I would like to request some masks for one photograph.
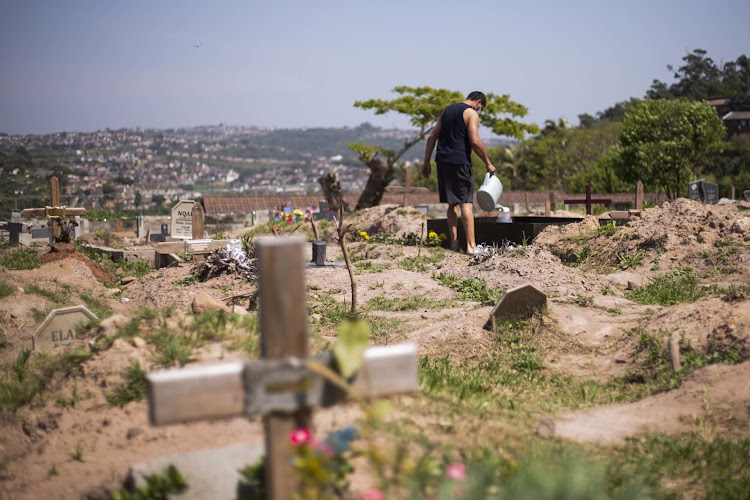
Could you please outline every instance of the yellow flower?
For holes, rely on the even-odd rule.
[[[369,235],[364,231],[359,232],[360,236],[366,240],[369,240]]]
[[[438,236],[436,232],[432,231],[431,230],[428,234],[428,238],[437,238]]]
[[[442,240],[448,239],[447,238],[447,237],[445,233],[440,233],[439,235],[439,239]]]

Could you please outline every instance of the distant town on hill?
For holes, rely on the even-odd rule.
[[[364,122],[359,127],[284,129],[224,125],[169,129],[108,129],[91,132],[64,132],[42,135],[31,134],[17,135],[0,134],[0,175],[5,180],[0,186],[0,217],[8,220],[11,210],[48,205],[48,180],[54,175],[60,180],[61,204],[113,211],[139,210],[145,213],[162,213],[172,201],[182,198],[196,198],[208,193],[286,193],[309,194],[321,192],[318,178],[329,172],[338,173],[345,191],[359,191],[365,186],[369,171],[348,146],[350,142],[362,142],[396,150],[414,131],[380,128]],[[408,156],[412,162],[420,158],[424,145],[417,145]],[[496,138],[485,141],[492,145],[509,144],[513,141]]]

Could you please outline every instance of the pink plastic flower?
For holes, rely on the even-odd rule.
[[[376,489],[370,489],[363,493],[359,498],[359,500],[385,500],[385,494],[382,490]]]
[[[289,223],[293,222],[293,218],[292,217],[288,217],[290,218],[287,218],[287,222]]]
[[[462,463],[458,462],[454,462],[446,467],[446,475],[448,478],[460,481],[464,480],[466,477],[466,471],[465,467]]]
[[[335,454],[333,448],[324,442],[313,440],[312,447],[324,456],[331,457]]]
[[[298,445],[306,443],[311,439],[311,435],[310,431],[306,428],[301,428],[294,431],[290,436],[290,440],[294,445]]]

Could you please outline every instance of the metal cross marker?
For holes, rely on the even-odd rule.
[[[189,367],[183,369],[152,372],[147,375],[150,419],[154,425],[245,415],[263,415],[265,436],[266,464],[266,479],[268,498],[279,500],[292,498],[297,487],[290,469],[291,450],[288,437],[297,428],[311,426],[311,408],[334,405],[347,399],[347,394],[320,375],[320,370],[313,367],[331,367],[334,361],[328,356],[308,360],[307,313],[305,299],[303,239],[294,237],[284,238],[267,237],[256,240],[256,249],[260,265],[260,292],[261,360]],[[417,391],[417,350],[414,344],[400,344],[391,346],[370,348],[366,351],[362,368],[352,377],[351,386],[358,395],[367,399]]]
[[[592,204],[599,204],[610,205],[612,201],[611,199],[592,199],[591,186],[590,184],[586,184],[586,198],[583,200],[572,200],[568,199],[564,200],[564,204],[572,205],[573,204],[586,204],[586,214],[591,216],[591,208]]]
[[[412,193],[421,192],[428,192],[429,190],[425,187],[411,187],[411,166],[407,165],[405,171],[405,182],[404,186],[387,186],[385,191],[404,194],[403,206],[408,206],[408,195]]]
[[[51,230],[53,241],[60,238],[61,234],[59,219],[69,216],[82,216],[87,214],[86,208],[70,208],[60,205],[59,180],[54,175],[50,180],[50,197],[51,205],[44,208],[34,208],[21,210],[21,217],[46,217]]]

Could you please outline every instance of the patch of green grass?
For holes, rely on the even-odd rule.
[[[621,270],[624,270],[637,267],[641,264],[646,252],[642,249],[639,249],[636,253],[632,255],[621,253],[617,256],[619,261],[618,266]]]
[[[143,369],[138,361],[134,361],[131,365],[124,370],[123,375],[126,381],[125,384],[118,387],[110,394],[105,394],[108,403],[112,406],[122,407],[129,402],[142,400],[147,395],[147,387],[145,373]]]
[[[604,285],[601,290],[602,295],[615,295],[615,291],[614,290],[611,286],[607,285]]]
[[[420,309],[438,309],[450,307],[454,304],[452,300],[435,300],[426,298],[422,296],[415,296],[417,297],[397,298],[375,297],[369,300],[363,307],[363,311],[371,311],[375,310],[388,311],[410,311]]]
[[[418,258],[416,257],[408,257],[402,260],[399,265],[404,270],[416,272],[426,272],[428,268],[428,265],[440,262],[444,259],[445,254],[441,251],[435,251],[430,254]]]
[[[189,362],[192,351],[198,344],[195,338],[189,335],[181,333],[173,333],[164,329],[149,337],[156,349],[156,355],[155,362],[160,365],[166,367],[172,367],[176,365],[183,366]]]
[[[369,315],[364,318],[369,324],[371,329],[371,337],[384,337],[390,334],[396,334],[401,332],[405,325],[405,320],[396,318],[391,318],[386,316],[374,315]]]
[[[381,272],[391,268],[391,264],[386,263],[384,264],[374,264],[370,261],[363,261],[354,263],[355,274],[360,274],[365,271],[375,273]]]
[[[499,299],[503,289],[489,289],[485,281],[479,278],[471,278],[461,279],[449,274],[441,273],[433,276],[439,283],[452,289],[459,292],[462,300],[478,302],[484,306],[495,305]]]
[[[13,270],[27,270],[37,268],[41,266],[39,255],[35,250],[28,248],[18,248],[0,254],[0,267],[4,267]]]
[[[627,298],[642,304],[650,304],[673,305],[684,302],[691,302],[708,295],[718,293],[719,289],[714,286],[699,286],[696,275],[692,268],[682,267],[671,272],[663,274],[651,279],[649,283],[625,294]]]
[[[11,369],[0,376],[0,406],[14,410],[43,395],[45,390],[61,382],[64,378],[81,373],[80,365],[91,357],[92,353],[76,350],[53,355],[45,352],[34,352],[22,348],[13,364]]]
[[[747,466],[747,457],[750,457],[750,438],[716,437],[708,441],[695,436],[688,435],[679,437],[649,434],[641,437],[631,439],[617,448],[617,460],[610,465],[611,473],[626,476],[640,475],[656,493],[655,498],[676,498],[669,491],[662,491],[665,484],[683,483],[687,485],[690,497],[712,499],[736,499],[747,498],[750,487],[750,472]]]
[[[112,311],[108,305],[98,298],[93,296],[90,292],[84,292],[80,294],[80,297],[84,302],[89,310],[97,316],[100,320],[108,317],[112,315]]]
[[[342,301],[339,301],[329,295],[320,294],[316,301],[311,301],[309,306],[312,313],[320,314],[319,322],[321,326],[335,326],[343,322],[358,319],[359,315],[351,311],[351,305]]]
[[[571,303],[579,307],[588,307],[593,305],[593,296],[586,296],[578,294],[572,300],[571,298]]]
[[[61,305],[70,303],[68,295],[57,291],[52,291],[38,286],[33,283],[25,288],[25,293],[30,294],[34,294],[45,298],[55,303],[56,304]]]
[[[4,281],[0,281],[0,300],[5,298],[11,295],[16,292],[16,287],[3,280]]]
[[[117,490],[109,490],[110,500],[161,500],[174,497],[179,494],[183,493],[189,489],[185,476],[173,465],[169,465],[165,470],[158,474],[145,476],[146,486],[139,488],[133,493],[125,489]]]
[[[83,457],[83,447],[80,441],[81,440],[77,441],[75,450],[71,453],[71,457],[75,460],[80,462],[84,462]]]
[[[172,281],[172,285],[180,287],[181,286],[188,286],[200,282],[200,276],[197,274],[193,274],[184,278],[177,280]]]
[[[36,308],[32,308],[31,311],[32,317],[34,320],[36,324],[38,324],[42,323],[49,313],[51,311],[47,310],[43,310]]]

